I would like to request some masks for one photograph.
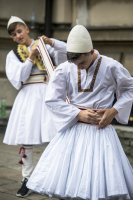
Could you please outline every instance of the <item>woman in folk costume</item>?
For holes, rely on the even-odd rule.
[[[22,159],[20,162],[22,165],[22,170],[23,182],[22,186],[16,195],[21,197],[25,197],[29,194],[29,190],[26,186],[26,182],[27,182],[32,172],[33,168],[33,145],[41,145],[46,142],[50,142],[53,137],[55,136],[56,132],[54,125],[44,101],[46,88],[48,81],[48,76],[44,65],[41,59],[38,55],[38,52],[36,47],[37,41],[30,38],[28,34],[29,30],[24,21],[18,17],[12,16],[9,21],[7,27],[9,33],[14,41],[18,43],[17,47],[12,51],[8,53],[6,61],[6,73],[9,80],[14,87],[19,90],[22,85],[21,91],[18,94],[15,100],[8,124],[3,142],[9,145],[23,145],[19,152],[22,154]],[[43,36],[44,41],[49,54],[56,65],[60,64],[61,62],[65,61],[66,53],[66,43],[54,39],[50,39],[45,36]]]
[[[133,170],[123,150],[115,130],[111,124],[112,119],[115,117],[120,123],[127,124],[133,100],[133,79],[128,72],[120,63],[113,59],[102,55],[96,50],[93,49],[91,38],[86,28],[81,25],[76,25],[71,31],[68,37],[67,46],[68,61],[60,65],[54,72],[50,80],[46,93],[46,104],[50,111],[58,132],[46,149],[40,159],[27,184],[28,188],[41,194],[47,194],[51,197],[67,199],[85,199],[90,200],[111,199],[124,200],[133,198]],[[117,102],[112,106],[115,92],[117,95]],[[67,94],[70,100],[70,104],[65,103]]]

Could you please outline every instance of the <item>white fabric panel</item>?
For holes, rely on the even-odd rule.
[[[44,64],[47,71],[47,73],[49,77],[50,78],[54,70],[54,67],[48,52],[45,44],[43,41],[43,40],[40,36],[40,38],[37,45],[38,50],[42,58]]]

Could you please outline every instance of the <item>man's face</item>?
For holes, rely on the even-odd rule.
[[[14,39],[12,40],[20,44],[25,44],[28,38],[29,28],[22,25],[17,25],[15,29],[11,34],[11,38]]]
[[[93,61],[93,53],[95,53],[91,51],[91,52],[86,55],[82,54],[74,63],[78,68],[78,69],[82,70],[83,69],[88,69],[92,63]]]

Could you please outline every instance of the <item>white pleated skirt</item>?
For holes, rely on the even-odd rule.
[[[57,132],[52,119],[51,119],[49,111],[46,106],[45,103],[45,93],[47,85],[48,84],[34,84],[32,85],[28,85],[21,89],[16,98],[12,109],[7,127],[5,135],[3,142],[9,145],[17,145],[26,144],[41,145],[46,142],[50,142]]]
[[[47,194],[51,197],[69,199],[89,199],[87,200],[116,199],[123,200],[133,198],[133,170],[123,150],[115,130],[111,125],[104,129],[98,130],[96,126],[92,126],[80,124],[76,124],[64,132],[57,134],[48,146],[42,155],[27,184],[28,188],[43,195],[43,194]]]

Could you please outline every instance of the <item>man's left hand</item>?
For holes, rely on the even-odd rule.
[[[103,116],[99,123],[98,130],[102,129],[109,125],[112,121],[114,117],[118,114],[118,111],[114,108],[113,107],[109,109],[103,109],[96,112],[99,113],[103,113]]]
[[[52,40],[44,35],[42,36],[41,36],[45,44],[48,44],[52,46]]]

